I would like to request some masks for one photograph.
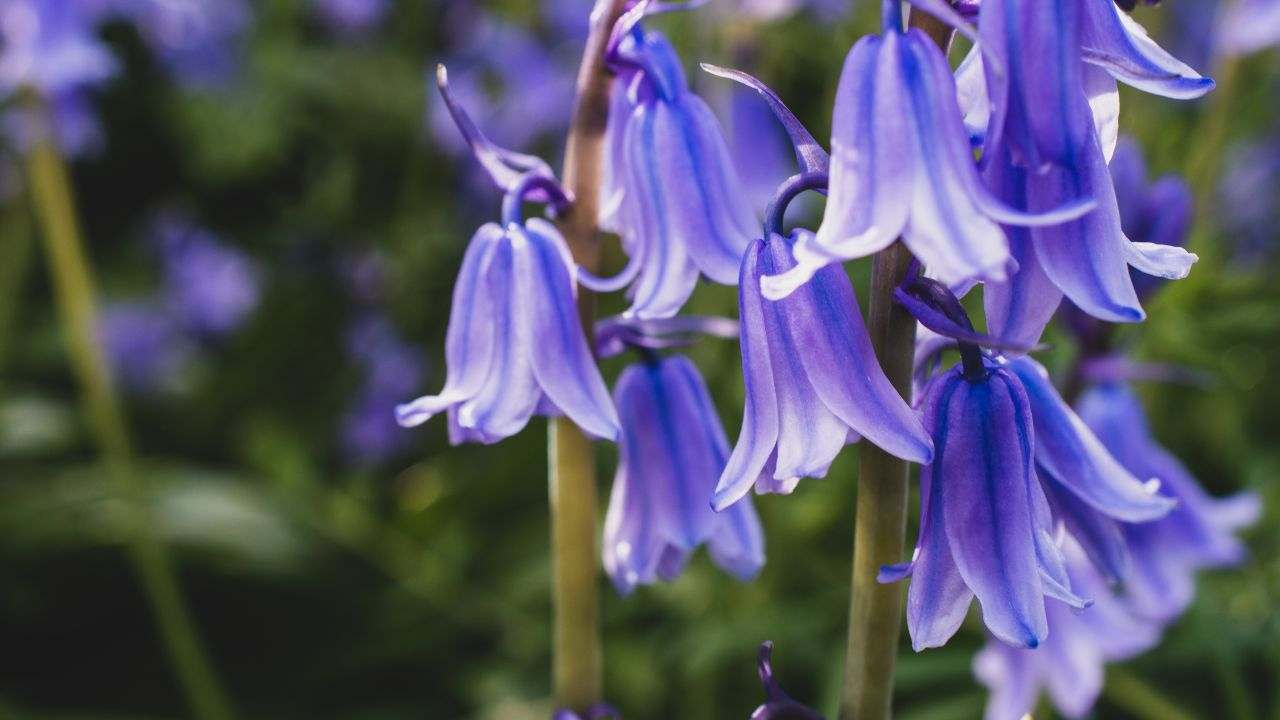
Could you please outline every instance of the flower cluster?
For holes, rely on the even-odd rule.
[[[1106,324],[1143,321],[1142,299],[1162,281],[1186,276],[1198,258],[1181,247],[1191,217],[1186,185],[1169,178],[1148,189],[1134,147],[1118,139],[1118,82],[1164,97],[1190,100],[1211,90],[1214,83],[1165,51],[1114,0],[910,0],[913,6],[974,39],[974,49],[953,74],[944,47],[905,21],[901,1],[884,0],[882,32],[856,42],[845,62],[834,104],[830,156],[768,87],[743,72],[703,66],[759,92],[791,140],[800,171],[780,181],[762,218],[753,206],[718,118],[691,86],[675,47],[647,21],[687,3],[631,1],[610,34],[604,58],[614,76],[605,138],[600,226],[619,235],[628,262],[610,278],[579,267],[553,222],[521,215],[526,202],[545,203],[554,219],[574,204],[542,160],[499,148],[484,137],[438,77],[446,106],[475,157],[506,196],[501,223],[481,226],[462,260],[446,342],[448,377],[441,392],[399,407],[400,423],[412,426],[445,412],[452,441],[496,442],[521,430],[534,414],[567,416],[595,438],[618,441],[621,453],[605,526],[604,567],[621,593],[680,574],[693,550],[706,543],[715,562],[741,580],[752,578],[764,563],[764,537],[748,493],[792,493],[801,477],[822,477],[846,444],[864,441],[921,467],[919,540],[910,562],[882,568],[882,583],[910,578],[906,620],[916,650],[943,645],[957,632],[975,598],[994,643],[976,663],[980,678],[993,688],[992,715],[1019,717],[1045,683],[1064,712],[1077,715],[1093,703],[1103,663],[1140,653],[1188,603],[1193,570],[1238,561],[1243,550],[1230,533],[1249,522],[1253,499],[1213,500],[1151,439],[1133,395],[1115,380],[1061,392],[1031,353],[1058,310],[1080,333],[1087,363],[1106,368]],[[876,254],[900,240],[915,259],[893,298],[925,327],[916,356],[919,403],[895,389],[882,368],[842,262]],[[679,316],[701,278],[737,287],[744,402],[739,440],[731,451],[706,385],[688,356],[666,353],[700,335],[725,336],[726,321]],[[593,329],[596,355],[637,352],[641,360],[622,371],[610,398],[574,305],[579,286],[595,292],[627,291],[628,310]],[[783,227],[788,204],[810,190],[829,198],[817,229]],[[981,284],[987,332],[978,332],[960,298]],[[772,706],[793,703],[772,683],[766,647],[761,663]],[[1069,683],[1054,674],[1064,661],[1083,671]],[[953,349],[960,361],[945,371],[940,360]]]

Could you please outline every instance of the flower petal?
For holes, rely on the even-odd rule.
[[[1036,459],[1052,479],[1100,511],[1116,519],[1132,522],[1140,522],[1161,518],[1169,513],[1175,504],[1134,476],[1113,457],[1088,427],[1062,399],[1049,380],[1047,370],[1028,356],[1009,361],[1008,367],[1020,380],[1032,405],[1036,440]]]
[[[1198,97],[1213,89],[1215,84],[1169,54],[1150,39],[1145,30],[1124,12],[1111,0],[1084,0],[1085,13],[1084,17],[1083,50],[1085,60],[1101,66],[1119,80],[1143,91],[1176,99],[1188,99]]]
[[[536,341],[530,347],[532,366],[539,383],[551,401],[586,432],[602,439],[616,439],[618,431],[618,417],[584,335],[574,299],[570,269],[565,260],[568,250],[558,230],[546,221],[533,217],[524,230],[514,226],[510,230],[516,250],[516,294]]]
[[[782,308],[788,334],[794,339],[795,347],[805,349],[796,353],[812,388],[825,406],[850,428],[869,441],[893,455],[918,463],[928,463],[932,458],[932,442],[916,415],[893,387],[880,367],[866,330],[851,282],[841,267],[831,266],[819,271],[810,283],[778,303]],[[775,270],[786,270],[792,264],[785,241],[776,236],[770,240]],[[803,236],[807,231],[797,231],[796,236]]]
[[[503,231],[498,225],[490,223],[481,227],[473,237],[464,256],[454,289],[449,323],[446,336],[446,357],[448,376],[444,387],[438,395],[424,397],[396,407],[397,422],[405,427],[417,426],[451,406],[475,395],[487,378],[495,344],[492,300],[483,279],[495,244],[502,241]]]
[[[1034,443],[1030,405],[1016,377],[1002,369],[993,369],[986,381],[973,383],[961,379],[943,385],[953,391],[938,401],[936,414],[931,417],[926,409],[926,423],[934,428],[936,488],[944,495],[941,504],[948,541],[961,576],[979,599],[985,624],[996,637],[1018,647],[1037,647],[1048,634],[1042,586],[1034,539],[1035,527],[1028,489]]]

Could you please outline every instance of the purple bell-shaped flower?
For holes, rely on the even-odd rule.
[[[630,593],[637,585],[672,580],[681,573],[692,553],[705,542],[715,562],[738,579],[752,579],[765,562],[763,533],[755,509],[748,499],[719,514],[710,508],[713,491],[728,458],[728,443],[705,384],[693,363],[681,354],[662,357],[638,344],[644,360],[625,369],[615,386],[614,397],[621,418],[620,457],[605,520],[603,550],[604,568],[621,594]]]

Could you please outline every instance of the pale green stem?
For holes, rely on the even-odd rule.
[[[1103,694],[1105,698],[1139,720],[1192,720],[1192,714],[1178,707],[1139,678],[1116,666],[1108,667]]]
[[[892,716],[893,678],[901,626],[902,592],[901,584],[881,584],[877,580],[880,567],[903,560],[909,485],[909,463],[864,442],[861,447],[855,519],[855,531],[850,614],[839,716],[840,720],[886,720]],[[900,394],[910,403],[916,320],[893,300],[893,292],[905,276],[912,255],[900,241],[875,256],[867,324],[868,332],[883,371]],[[927,32],[944,51],[950,44],[950,29],[926,14],[912,11],[910,24]]]
[[[98,342],[93,280],[84,250],[66,164],[51,140],[38,141],[26,158],[29,187],[43,239],[70,362],[81,386],[83,407],[101,450],[103,463],[128,511],[127,536],[130,555],[159,626],[160,633],[195,716],[201,720],[225,720],[234,716],[210,667],[185,606],[168,553],[157,534],[146,487],[135,466],[122,410]],[[43,107],[33,102],[36,113],[43,113]]]
[[[553,583],[553,699],[556,707],[582,712],[602,700],[602,646],[599,623],[597,516],[598,510],[594,447],[583,432],[566,418],[555,418],[549,425],[548,459]],[[600,0],[580,66],[562,180],[574,203],[559,223],[576,263],[592,272],[599,272],[600,254],[598,237],[599,191],[602,180],[603,145],[608,113],[611,78],[605,63],[605,50],[611,29],[622,12],[626,0]],[[578,309],[587,338],[593,337],[594,297],[584,288],[579,288]]]

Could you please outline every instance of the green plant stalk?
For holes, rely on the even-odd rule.
[[[599,618],[597,519],[598,506],[594,448],[586,435],[567,418],[553,418],[548,427],[548,470],[553,588],[553,698],[556,708],[568,708],[581,713],[602,700],[602,647]],[[573,204],[558,222],[576,263],[595,273],[600,265],[598,227],[604,136],[607,123],[611,77],[605,63],[605,51],[610,33],[625,4],[625,0],[599,0],[580,66],[562,177]],[[579,288],[578,307],[584,331],[589,339],[593,336],[594,296],[584,288]]]
[[[876,580],[881,566],[900,562],[904,555],[910,464],[868,443],[861,444],[857,492],[850,614],[839,714],[840,720],[886,720],[892,716],[893,677],[901,627],[902,603],[902,584],[881,584]],[[878,253],[874,260],[867,328],[881,366],[893,386],[910,403],[916,320],[893,300],[893,291],[905,277],[912,255],[901,241]],[[945,52],[950,43],[951,29],[927,14],[912,11],[909,24],[926,32]]]
[[[1156,691],[1139,678],[1117,666],[1110,666],[1107,671],[1103,692],[1104,697],[1139,720],[1191,720],[1192,716]]]
[[[98,442],[107,474],[125,503],[128,512],[127,539],[131,558],[158,624],[161,635],[195,717],[204,720],[227,720],[234,715],[211,669],[183,601],[174,569],[161,539],[157,536],[146,490],[134,464],[122,410],[97,339],[97,326],[92,275],[84,252],[67,167],[55,146],[48,139],[37,142],[26,158],[29,189],[39,223],[72,368],[81,386],[83,406],[91,429]]]
[[[901,584],[879,584],[876,579],[881,566],[901,562],[904,550],[908,495],[909,463],[865,442],[861,448],[857,490],[851,606],[839,716],[840,720],[879,720],[891,717],[894,667],[900,632],[902,605]],[[905,276],[912,255],[900,241],[875,256],[867,328],[880,363],[892,385],[910,401],[911,373],[916,327],[915,319],[892,300],[892,293]]]
[[[0,217],[0,371],[8,360],[12,351],[11,337],[16,320],[31,259],[32,231],[26,209],[7,208]]]

